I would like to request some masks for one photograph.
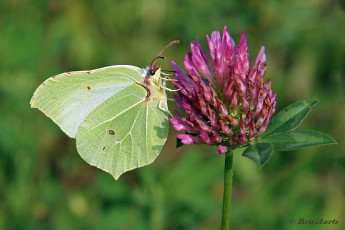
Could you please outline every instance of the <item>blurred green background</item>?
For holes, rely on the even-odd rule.
[[[251,63],[254,61],[261,45],[265,45],[268,62],[268,70],[266,76],[272,78],[272,88],[277,94],[277,111],[293,102],[317,97],[320,101],[300,128],[314,129],[330,134],[338,141],[339,145],[308,148],[290,152],[275,152],[269,163],[260,170],[253,162],[236,153],[234,161],[234,184],[231,228],[240,230],[269,229],[345,229],[345,1],[337,0],[310,0],[214,1],[119,0],[115,1],[67,0],[36,1],[22,0],[0,0],[0,229],[84,229],[151,229],[155,230],[190,229],[220,229],[224,156],[217,156],[215,147],[199,146],[185,146],[175,150],[175,132],[171,131],[168,141],[158,159],[151,165],[126,173],[116,181],[108,174],[86,164],[77,153],[74,140],[69,138],[49,119],[37,110],[30,109],[29,102],[34,91],[45,79],[56,74],[73,70],[87,70],[110,65],[127,64],[145,67],[166,44],[175,39],[181,40],[181,44],[173,46],[166,51],[167,61],[158,61],[166,69],[171,69],[169,62],[172,58],[182,66],[183,56],[189,49],[189,42],[198,37],[201,44],[206,45],[205,35],[228,24],[228,30],[237,44],[242,30],[247,33]],[[337,225],[291,225],[289,220],[294,219],[298,222],[300,218],[307,220],[339,220]]]

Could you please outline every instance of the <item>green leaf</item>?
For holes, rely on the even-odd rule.
[[[317,131],[311,130],[296,130],[287,132],[274,134],[263,138],[259,141],[262,143],[269,143],[274,145],[274,149],[278,151],[286,151],[312,146],[331,144],[336,144],[336,141],[331,137],[327,135]]]
[[[182,139],[176,138],[176,148],[178,148],[184,145],[181,140]]]
[[[272,119],[270,123],[262,137],[278,133],[289,131],[297,127],[303,120],[307,115],[313,106],[317,104],[319,100],[313,99],[309,99],[311,100],[306,100],[298,102],[295,103],[288,106],[281,111],[275,116]]]
[[[167,101],[165,91],[161,86],[160,69],[155,74],[149,78],[149,85],[144,82],[145,74],[141,73],[141,69],[134,66],[111,66],[100,69],[88,71],[71,72],[58,75],[48,79],[37,89],[31,101],[31,106],[40,110],[53,120],[67,135],[76,139],[78,153],[88,163],[110,173],[116,179],[124,172],[152,163],[157,157],[166,141],[169,127]]]
[[[274,149],[273,145],[272,144],[264,143],[256,143],[252,145],[251,145],[243,152],[242,156],[244,156],[254,161],[260,168],[266,163],[267,163],[271,156]]]

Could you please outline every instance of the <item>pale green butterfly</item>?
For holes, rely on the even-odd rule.
[[[161,68],[155,65],[157,58],[166,58],[161,56],[162,52],[171,45],[180,41],[173,41],[161,51],[148,67],[141,69],[135,66],[125,65],[116,65],[88,71],[79,71],[63,73],[52,77],[43,82],[36,90],[30,102],[32,108],[37,108],[50,118],[71,138],[76,138],[77,149],[81,157],[88,163],[110,173],[116,179],[125,172],[152,163],[157,157],[166,141],[168,134],[168,119],[170,113],[168,109],[165,82],[161,75]]]

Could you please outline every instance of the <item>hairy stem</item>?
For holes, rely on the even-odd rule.
[[[222,219],[221,230],[229,230],[230,224],[230,214],[231,204],[232,186],[233,168],[232,170],[233,160],[233,152],[229,149],[225,157],[224,178],[224,185],[223,202]]]

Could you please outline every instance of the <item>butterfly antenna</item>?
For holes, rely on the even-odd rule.
[[[156,57],[157,58],[154,58],[151,64],[150,68],[154,70],[155,70],[155,62],[158,60],[156,59],[162,58],[160,59],[165,59],[164,55],[163,57],[162,54],[166,49],[175,44],[180,43],[180,41],[179,40],[175,40],[175,41],[170,42],[166,47],[162,49]]]
[[[166,57],[162,56],[158,56],[154,58],[151,63],[150,69],[154,69],[155,66],[155,62],[158,60],[156,59],[166,59]]]
[[[171,46],[175,44],[180,43],[180,41],[178,40],[176,40],[171,42],[164,48],[163,48],[157,56],[161,56],[164,51]]]

